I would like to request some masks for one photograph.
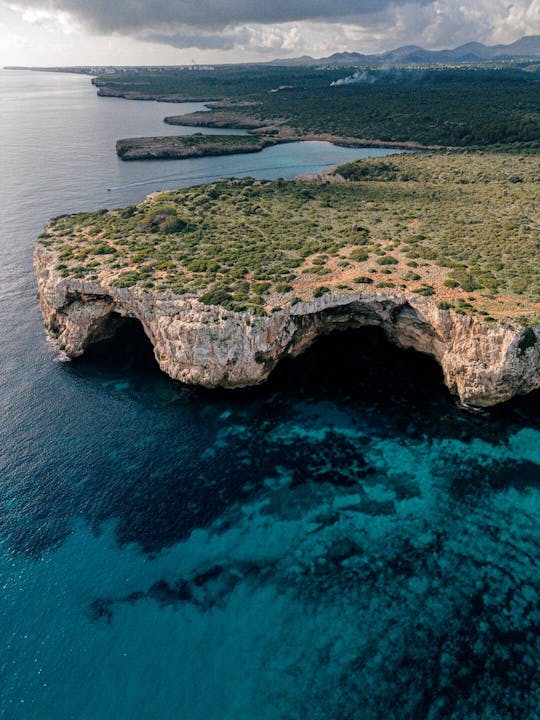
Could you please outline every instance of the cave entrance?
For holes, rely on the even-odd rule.
[[[160,372],[154,353],[152,344],[145,332],[141,323],[138,319],[124,317],[115,312],[111,312],[103,320],[96,332],[95,337],[91,342],[84,354],[77,362],[89,366],[93,366],[101,370],[119,370],[123,372],[130,370],[138,372]]]
[[[336,329],[320,337],[301,356],[286,359],[280,363],[272,374],[270,381],[272,388],[298,390],[305,395],[317,394],[361,399],[363,403],[388,405],[409,403],[417,405],[426,403],[453,406],[452,398],[445,385],[442,370],[435,359],[418,351],[400,349],[388,339],[382,328],[373,325],[350,329]]]

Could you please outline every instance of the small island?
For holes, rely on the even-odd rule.
[[[34,259],[45,325],[66,356],[79,357],[91,343],[113,336],[124,318],[138,318],[152,343],[160,368],[178,381],[210,387],[242,387],[263,382],[282,358],[301,353],[323,334],[345,329],[380,325],[395,344],[432,355],[441,365],[447,387],[466,405],[485,408],[540,387],[540,257],[538,219],[538,168],[535,156],[460,152],[411,154],[353,162],[314,178],[291,181],[232,180],[152,195],[139,206],[59,217],[51,220],[37,242]]]

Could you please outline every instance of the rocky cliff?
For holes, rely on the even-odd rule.
[[[379,326],[396,345],[431,355],[440,363],[448,389],[466,405],[487,407],[540,388],[540,327],[529,329],[507,326],[440,309],[429,299],[385,289],[343,294],[329,293],[311,301],[287,306],[264,317],[203,304],[193,296],[177,296],[134,288],[120,288],[74,278],[64,278],[56,269],[58,258],[55,251],[37,244],[34,257],[41,307],[47,329],[62,351],[72,358],[80,356],[91,343],[113,336],[122,318],[135,318],[140,321],[154,348],[156,360],[163,371],[176,380],[207,387],[241,387],[263,382],[283,357],[299,355],[320,336],[343,329]]]

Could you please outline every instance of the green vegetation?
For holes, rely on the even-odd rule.
[[[233,110],[258,120],[283,120],[298,133],[331,134],[342,137],[401,142],[416,141],[423,144],[466,147],[504,145],[538,150],[540,134],[540,72],[526,72],[528,66],[448,68],[389,71],[370,69],[369,82],[332,86],[332,82],[349,75],[354,69],[294,68],[271,66],[243,66],[219,67],[212,71],[198,73],[174,69],[158,72],[130,73],[102,76],[95,81],[104,92],[135,97],[164,97],[178,99],[225,100],[240,103]]]
[[[540,321],[540,168],[535,156],[486,153],[423,153],[394,156],[389,179],[386,159],[369,159],[346,165],[337,170],[347,177],[364,178],[343,183],[234,180],[154,195],[140,206],[105,212],[64,216],[52,220],[38,241],[57,252],[57,270],[66,278],[83,278],[121,287],[200,297],[203,302],[264,314],[281,305],[319,297],[328,292],[376,292],[384,287],[436,299],[440,307],[486,318]]]
[[[256,129],[265,126],[265,121],[250,118],[244,114],[226,109],[209,111],[205,110],[181,115],[164,117],[164,122],[171,125],[176,125],[192,127],[235,128],[250,130]]]

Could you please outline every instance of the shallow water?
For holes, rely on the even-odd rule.
[[[540,705],[539,585],[540,417],[537,394],[478,418],[459,413],[445,390],[438,367],[425,357],[391,349],[377,332],[357,331],[326,339],[297,361],[283,364],[265,387],[238,393],[208,393],[175,385],[157,370],[147,343],[136,327],[71,364],[55,362],[43,335],[31,267],[32,243],[46,217],[63,212],[136,202],[150,191],[240,173],[263,177],[287,177],[364,154],[319,143],[276,147],[257,155],[161,163],[120,163],[113,154],[116,137],[170,131],[160,120],[176,106],[96,98],[85,77],[0,72],[2,260],[0,283],[0,409],[3,427],[0,454],[0,716],[14,719],[179,718],[187,720],[371,720],[375,718],[538,718]]]

